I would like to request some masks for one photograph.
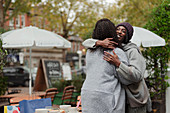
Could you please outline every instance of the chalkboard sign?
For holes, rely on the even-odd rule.
[[[56,60],[43,60],[43,64],[45,68],[45,73],[48,80],[49,87],[50,87],[54,86],[52,85],[55,84],[56,80],[58,80],[58,78],[61,78],[61,71],[60,62]]]
[[[43,91],[48,88],[53,87],[53,83],[54,85],[58,79],[62,77],[61,74],[61,68],[60,63],[59,61],[50,59],[51,60],[47,59],[41,59],[39,63],[39,64],[36,77],[34,88],[34,91]]]

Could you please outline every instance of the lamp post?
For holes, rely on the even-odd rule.
[[[78,50],[77,53],[79,56],[79,69],[83,68],[82,67],[81,59],[82,55],[82,51],[80,50]]]

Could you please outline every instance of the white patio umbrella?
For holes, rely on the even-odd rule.
[[[31,56],[32,48],[51,48],[55,47],[60,48],[69,48],[71,47],[71,43],[62,37],[61,36],[49,31],[37,28],[38,27],[29,26],[31,27],[27,27],[20,29],[14,30],[4,33],[1,38],[2,38],[3,46],[5,48],[30,48],[30,65],[29,88],[29,93],[31,96],[31,80],[32,82],[31,73]]]
[[[165,40],[156,34],[146,29],[139,27],[137,27],[133,26],[134,30],[134,33],[132,37],[131,42],[135,43],[136,44],[138,45],[136,46],[140,46],[142,45],[144,47],[152,47],[161,46],[165,46]]]
[[[133,26],[134,30],[134,33],[132,37],[131,42],[135,43],[135,45],[136,43],[138,47],[142,45],[144,47],[152,47],[161,46],[165,46],[165,40],[156,34],[146,29],[139,27],[137,27]],[[147,78],[149,75],[147,69],[144,74],[144,78]]]

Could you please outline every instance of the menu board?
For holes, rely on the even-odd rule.
[[[48,88],[53,87],[53,83],[54,85],[58,79],[62,77],[61,73],[61,69],[60,62],[54,59],[41,59],[39,63],[39,64],[36,77],[34,88],[34,91],[42,91]]]
[[[58,80],[58,78],[61,78],[61,71],[60,62],[56,60],[43,60],[43,64],[45,68],[43,69],[45,69],[45,73],[48,80],[49,87],[50,87],[54,86],[52,85],[55,84],[56,80]]]

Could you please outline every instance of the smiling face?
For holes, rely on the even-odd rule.
[[[116,30],[117,35],[118,39],[121,43],[124,41],[126,34],[127,31],[125,27],[123,26],[118,26]]]

